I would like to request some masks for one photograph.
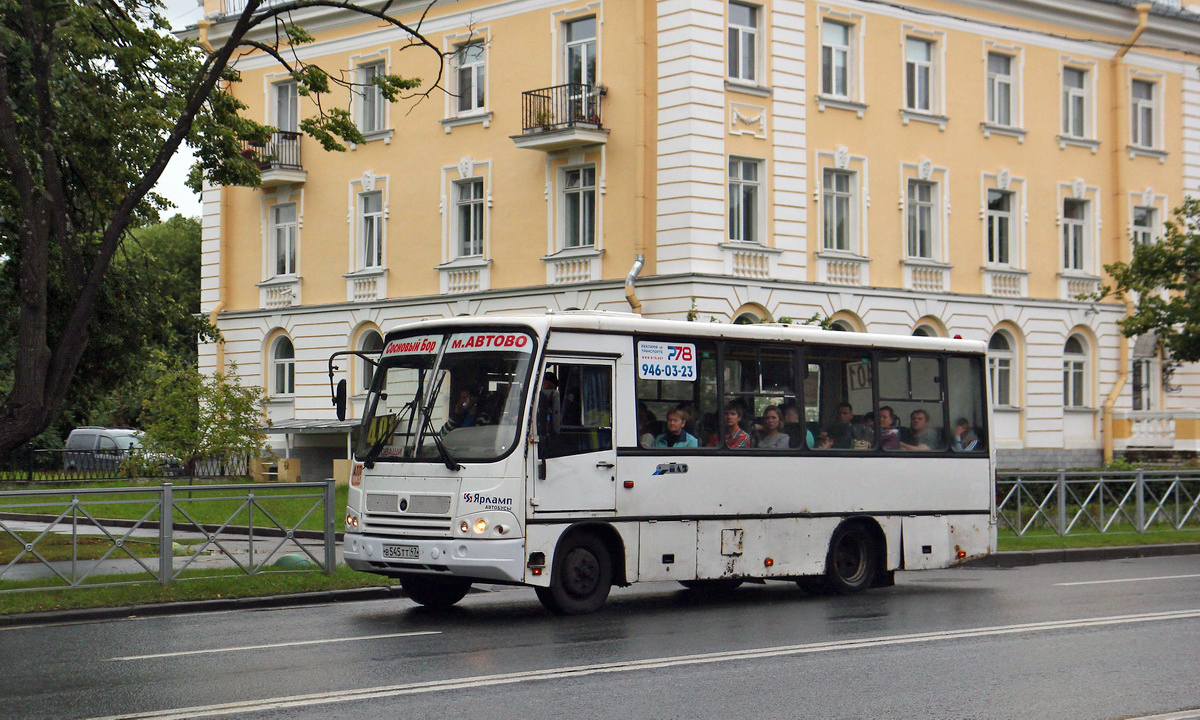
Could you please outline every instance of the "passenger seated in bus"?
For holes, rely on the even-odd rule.
[[[752,442],[750,436],[741,426],[745,415],[740,403],[732,401],[725,406],[724,413],[725,423],[723,437],[724,447],[731,449],[743,449],[752,447]]]
[[[880,445],[885,450],[897,450],[900,446],[900,429],[893,409],[889,406],[884,406],[878,409],[876,416],[880,431]]]
[[[863,424],[855,422],[853,409],[850,403],[844,402],[837,405],[835,419],[826,429],[823,434],[824,438],[817,446],[824,448],[847,449],[865,449],[870,446],[871,440]]]
[[[537,417],[537,430],[540,437],[558,433],[561,425],[561,398],[558,388],[558,378],[553,372],[547,371],[544,375],[541,388],[539,392],[539,403]]]
[[[968,419],[964,417],[960,417],[955,423],[951,445],[953,451],[963,452],[979,449],[979,437],[972,428]]]
[[[478,397],[471,389],[463,388],[458,392],[458,397],[450,411],[449,417],[442,427],[441,432],[445,434],[460,427],[469,427],[475,425],[478,415]]]
[[[799,407],[794,403],[788,403],[783,406],[784,428],[788,433],[790,440],[790,447],[800,447],[800,439],[802,434],[806,442],[805,447],[811,448],[815,447],[814,437],[812,431],[805,427],[801,420]]]
[[[667,412],[666,431],[654,438],[652,447],[659,448],[681,447],[688,448],[695,448],[700,446],[696,437],[687,432],[684,428],[688,418],[685,412],[676,408]]]
[[[658,421],[645,402],[639,402],[638,407],[638,426],[639,446],[643,448],[648,448],[652,447],[657,435],[663,429],[663,423]]]
[[[790,445],[790,436],[780,431],[782,423],[782,415],[779,407],[772,405],[765,409],[762,416],[763,430],[757,441],[757,447],[764,449],[788,449]]]
[[[916,450],[925,451],[942,449],[942,443],[935,429],[930,426],[928,413],[922,409],[916,409],[910,415],[910,427],[901,429],[901,435],[899,445],[902,450]]]

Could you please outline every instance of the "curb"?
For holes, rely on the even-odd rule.
[[[339,602],[352,602],[370,600],[399,599],[408,597],[398,585],[383,587],[358,588],[283,595],[217,599],[141,605],[66,610],[7,615],[0,615],[0,627],[108,620],[132,617],[145,617],[204,612],[284,607]],[[963,562],[955,567],[984,568],[1010,568],[1055,563],[1200,554],[1200,543],[1173,544],[1003,552]],[[472,587],[472,592],[481,591]]]
[[[1010,568],[1053,563],[1093,561],[1200,554],[1200,543],[1169,544],[1103,547],[1001,552],[991,555],[966,561],[959,567],[990,568]]]

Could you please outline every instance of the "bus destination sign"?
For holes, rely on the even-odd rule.
[[[697,374],[696,350],[694,344],[638,341],[638,379],[677,380],[691,382],[695,381]]]

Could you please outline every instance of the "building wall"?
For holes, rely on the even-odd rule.
[[[236,362],[243,377],[268,386],[268,342],[282,331],[294,341],[297,360],[296,393],[270,403],[272,417],[324,419],[330,414],[325,360],[332,351],[352,349],[364,327],[382,329],[426,317],[582,308],[628,310],[621,282],[639,252],[646,258],[636,291],[647,316],[729,321],[748,311],[763,319],[833,317],[866,331],[908,334],[920,325],[985,342],[999,326],[1014,335],[1018,388],[1013,407],[996,412],[1002,465],[1093,464],[1102,446],[1100,405],[1120,385],[1115,409],[1129,411],[1128,344],[1116,331],[1123,305],[1082,301],[1076,293],[1098,287],[1106,263],[1128,258],[1133,206],[1151,204],[1165,216],[1189,192],[1200,192],[1200,84],[1185,54],[1150,47],[1194,49],[1197,23],[1155,15],[1141,45],[1113,63],[1136,18],[1130,9],[1102,1],[1011,3],[1001,13],[993,3],[964,0],[897,5],[844,0],[815,3],[781,0],[759,4],[757,79],[730,79],[725,61],[730,5],[724,0],[465,0],[435,7],[421,29],[444,50],[472,36],[487,41],[487,110],[473,121],[455,120],[452,96],[389,106],[386,133],[343,153],[324,153],[310,137],[301,140],[304,181],[267,188],[218,188],[205,191],[203,311],[220,308],[224,363]],[[597,18],[597,83],[603,85],[604,143],[551,152],[518,148],[511,137],[522,135],[521,92],[562,83],[563,22],[590,16]],[[427,53],[399,49],[402,36],[373,22],[336,23],[323,13],[309,27],[318,40],[297,52],[330,68],[383,58],[390,72],[431,78],[438,72]],[[294,306],[263,307],[269,207],[276,202],[297,202],[300,251]],[[352,300],[357,193],[370,188],[384,192],[385,266],[374,296]],[[562,253],[561,172],[584,162],[596,168],[597,225],[594,251]],[[482,177],[486,196],[484,252],[459,281],[454,273],[454,182]],[[824,248],[824,171],[852,171],[858,183],[853,214],[858,226],[850,253]],[[760,162],[758,243],[731,242],[728,226],[729,161]],[[853,26],[852,102],[822,95],[821,27],[828,20]],[[1156,82],[1163,153],[1129,152],[1126,108],[1132,78]],[[905,37],[922,37],[934,43],[934,107],[926,114],[905,113]],[[908,181],[936,182],[934,258],[927,262],[907,257]],[[1011,267],[988,265],[986,193],[996,187],[1014,192],[1016,240]],[[987,53],[1013,56],[1018,100],[1012,129],[986,125]],[[1092,143],[1061,140],[1062,67],[1087,68]],[[1083,273],[1062,272],[1062,202],[1070,197],[1088,201],[1088,240]],[[273,61],[253,56],[239,62],[244,81],[236,90],[251,117],[271,123],[269,84],[280,77]],[[1085,339],[1089,356],[1086,408],[1063,410],[1063,345],[1072,333]],[[1156,408],[1200,408],[1200,370],[1189,365],[1176,371],[1173,392],[1156,391]],[[559,283],[559,260],[577,256],[579,271]],[[206,344],[200,358],[206,370],[218,365],[218,350]],[[325,103],[346,103],[348,91],[335,91]],[[301,99],[301,118],[314,112],[311,102]]]

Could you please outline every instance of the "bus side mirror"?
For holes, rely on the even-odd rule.
[[[336,414],[339,421],[344,421],[346,416],[347,387],[347,383],[345,379],[339,380],[333,400],[333,403],[336,409]]]

